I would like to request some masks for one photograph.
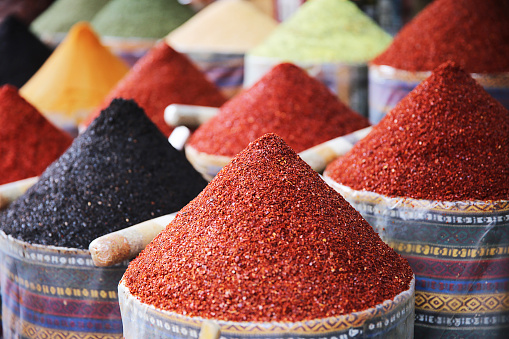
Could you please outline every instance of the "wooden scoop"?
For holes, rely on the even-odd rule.
[[[13,182],[1,185],[0,186],[0,210],[5,208],[12,202],[18,198],[23,194],[24,194],[27,189],[37,182],[38,177],[29,178]]]
[[[117,264],[135,257],[175,218],[176,213],[172,213],[140,223],[124,229],[104,235],[94,240],[90,243],[89,247],[94,265],[100,267],[105,267]]]
[[[185,126],[190,128],[194,128],[204,123],[217,114],[219,109],[215,107],[211,107],[191,105],[176,104],[172,104],[167,106],[164,113],[164,119],[166,123],[172,126]]]
[[[372,127],[368,127],[349,134],[335,138],[318,145],[312,147],[299,153],[299,156],[317,172],[322,172],[329,163],[338,157],[345,155],[358,141],[366,136],[371,131]],[[196,170],[201,173],[204,178],[209,181],[231,160],[231,157],[210,154],[201,152],[186,144],[185,149],[187,158]]]

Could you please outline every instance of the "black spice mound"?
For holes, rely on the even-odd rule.
[[[86,249],[91,241],[99,236],[163,215],[179,210],[202,191],[207,183],[194,169],[180,152],[174,149],[160,131],[147,117],[142,109],[132,100],[115,99],[88,128],[83,134],[76,138],[71,147],[42,174],[39,181],[0,215],[0,226],[7,234],[30,243]]]
[[[13,85],[19,88],[25,84],[37,71],[51,54],[52,50],[44,44],[33,34],[28,30],[27,26],[14,16],[9,16],[3,20],[0,26],[0,85],[9,84]]]

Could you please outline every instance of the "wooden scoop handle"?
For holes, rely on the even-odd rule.
[[[107,234],[96,239],[90,243],[89,248],[95,266],[101,267],[105,267],[117,264],[129,259],[133,258],[143,250],[175,217],[174,213],[143,222],[121,230]]]
[[[190,105],[176,104],[172,104],[167,106],[164,113],[164,119],[166,123],[172,126],[180,126],[180,125],[192,128],[198,127],[199,126],[217,114],[219,108],[202,106]]]

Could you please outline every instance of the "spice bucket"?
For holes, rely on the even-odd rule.
[[[384,65],[369,65],[369,118],[372,124],[376,124],[404,97],[409,93],[421,82],[431,75],[431,72],[412,72],[396,69],[392,67]],[[485,90],[505,107],[509,109],[509,73],[489,74],[477,74],[473,73],[472,77],[483,86]]]
[[[34,245],[15,239],[1,231],[0,236],[2,267],[0,271],[3,303],[2,308],[4,338],[122,338],[122,325],[116,287],[126,268],[126,264],[105,268],[94,267],[89,250],[83,250],[50,246]]]
[[[353,313],[342,316],[291,323],[270,322],[260,323],[243,322],[213,321],[220,332],[220,338],[291,338],[302,337],[311,339],[316,338],[369,338],[373,337],[394,338],[413,338],[415,277],[411,283],[409,290],[402,292],[394,298],[367,310]],[[159,310],[153,306],[142,303],[130,293],[127,287],[121,282],[119,286],[119,299],[124,329],[125,339],[152,338],[198,338],[202,326],[206,326],[212,321],[198,317],[188,317],[171,312]]]
[[[109,48],[111,52],[126,62],[129,66],[133,66],[139,58],[146,54],[148,50],[149,50],[155,45],[157,41],[156,39],[134,38],[105,37],[104,37],[101,37],[101,41],[103,45]]]
[[[415,334],[416,338],[506,338],[509,327],[509,201],[468,201],[446,202],[387,197],[371,192],[353,190],[337,183],[326,177],[326,181],[344,197],[373,227],[383,240],[409,261],[416,278],[416,303]]]
[[[215,84],[218,89],[228,98],[233,97],[242,87],[244,76],[244,54],[238,53],[203,52],[179,50],[179,52],[184,54],[204,73],[208,80]]]
[[[335,63],[321,63],[301,62],[289,61],[304,69],[311,75],[326,85],[332,92],[338,96],[341,101],[357,112],[366,117],[368,116],[368,69],[366,64],[350,64],[337,62]],[[272,68],[285,60],[250,55],[246,55],[245,60],[244,88],[251,86]]]

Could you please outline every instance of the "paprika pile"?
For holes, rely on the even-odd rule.
[[[172,147],[158,129],[134,102],[117,99],[96,119],[84,133],[77,137],[70,148],[42,174],[38,182],[0,214],[0,224],[6,234],[29,243],[87,249],[90,242],[99,236],[163,215],[178,211],[204,188],[206,183],[187,161],[183,155]]]
[[[392,298],[409,288],[413,273],[406,262],[383,242],[364,219],[287,145],[276,134],[267,134],[254,141],[225,167],[220,172],[199,195],[179,212],[176,217],[129,266],[122,281],[132,294],[143,303],[186,316],[240,322],[294,322],[342,315],[367,309]]]
[[[276,66],[253,86],[231,99],[221,107],[217,115],[197,129],[190,139],[188,145],[200,152],[217,155],[233,157],[243,149],[251,142],[267,133],[275,133],[282,137],[290,147],[299,152],[326,141],[355,131],[368,126],[369,122],[363,117],[349,108],[334,96],[327,87],[307,74],[304,70],[290,63],[284,63]]]
[[[162,41],[152,49],[136,63],[126,76],[113,88],[96,111],[92,113],[88,119],[88,123],[99,114],[100,110],[108,106],[114,98],[134,99],[143,109],[149,117],[165,135],[169,136],[173,128],[167,125],[164,120],[164,111],[167,106],[173,103],[218,107],[226,101],[224,97],[214,85],[183,55],[179,53]]]
[[[40,175],[43,171],[67,149],[72,142],[72,138],[55,127],[48,121],[31,105],[22,98],[15,87],[9,85],[5,85],[0,88],[0,185]]]

